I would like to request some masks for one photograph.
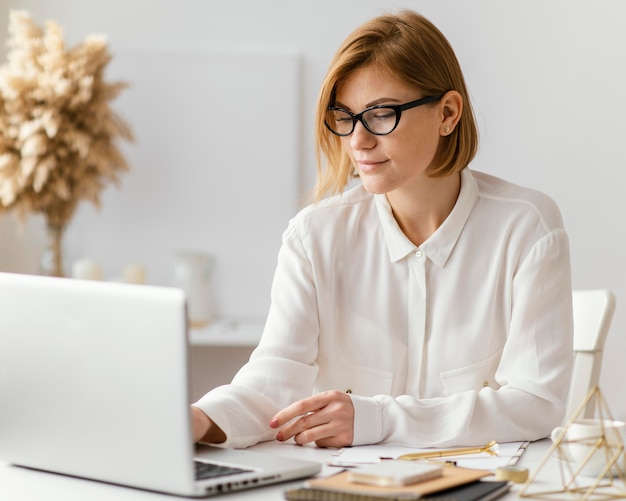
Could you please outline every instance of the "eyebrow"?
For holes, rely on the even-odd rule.
[[[387,97],[382,97],[370,102],[366,104],[364,109],[383,104],[391,104],[404,102],[398,99]],[[347,110],[351,110],[350,108],[339,101],[336,101],[334,106],[342,108]]]

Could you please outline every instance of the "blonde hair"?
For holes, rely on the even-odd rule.
[[[461,68],[452,48],[446,38],[430,21],[413,11],[403,10],[397,14],[382,15],[367,22],[351,33],[339,48],[331,63],[319,93],[316,115],[316,130],[317,180],[313,195],[314,200],[320,200],[327,194],[341,193],[355,173],[349,157],[342,149],[340,138],[331,133],[324,124],[327,108],[334,103],[337,87],[356,70],[368,66],[374,66],[423,91],[425,96],[443,94],[451,90],[458,91],[463,100],[463,111],[459,122],[450,135],[442,137],[435,158],[436,167],[429,174],[434,177],[442,177],[460,171],[468,165],[475,155],[478,147],[478,132]]]

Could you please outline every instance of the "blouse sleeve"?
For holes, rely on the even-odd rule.
[[[273,439],[276,431],[269,428],[269,422],[275,413],[293,402],[311,395],[317,373],[318,331],[317,304],[310,263],[303,248],[297,229],[297,222],[293,220],[285,231],[271,290],[271,304],[261,341],[252,354],[248,363],[241,368],[230,384],[215,388],[194,404],[205,412],[226,433],[227,441],[219,445],[223,447],[246,447],[265,440]]]

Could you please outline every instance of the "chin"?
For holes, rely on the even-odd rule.
[[[391,191],[389,187],[385,185],[380,183],[364,181],[361,177],[361,184],[365,190],[372,194],[385,194]]]

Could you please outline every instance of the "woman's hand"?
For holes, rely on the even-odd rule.
[[[300,445],[314,441],[318,447],[341,447],[351,445],[354,438],[354,406],[351,398],[348,394],[338,391],[327,391],[296,402],[276,414],[270,422],[270,427],[279,429],[276,435],[277,441],[285,441],[293,437],[296,443]],[[294,418],[298,419],[290,423]]]
[[[196,407],[191,406],[193,440],[195,444],[200,441],[208,443],[222,443],[226,440],[226,436],[222,429],[215,424],[203,411]]]

